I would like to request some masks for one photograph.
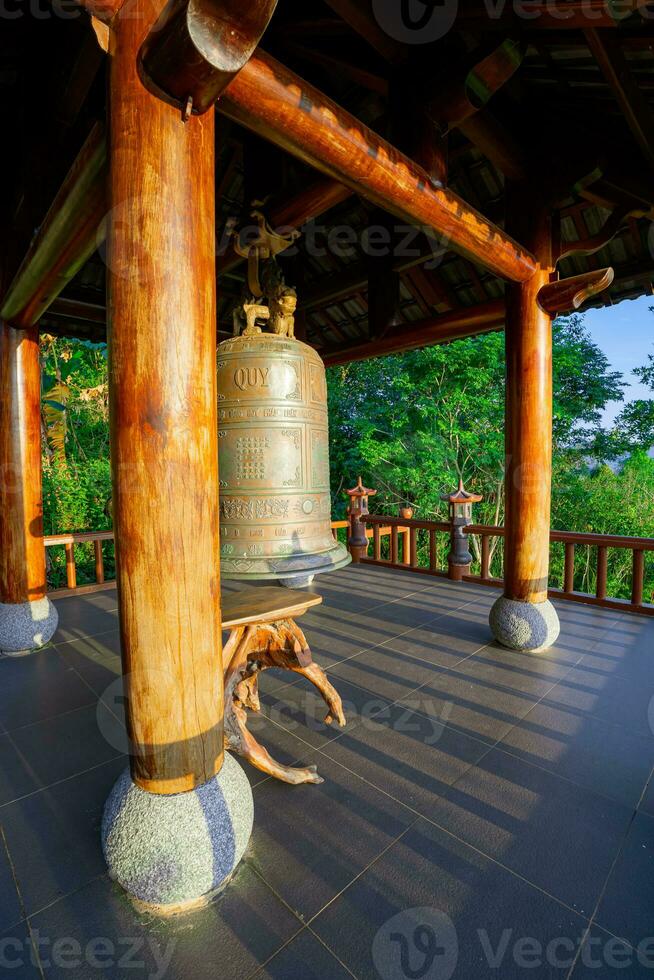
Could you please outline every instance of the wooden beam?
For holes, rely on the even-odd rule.
[[[647,99],[633,75],[620,44],[619,38],[593,29],[586,29],[585,34],[586,41],[614,95],[621,109],[625,119],[637,143],[650,166],[654,168],[654,118]]]
[[[102,240],[103,235],[98,232],[107,211],[105,182],[106,178],[106,146],[103,127],[97,124],[91,132],[51,206],[2,302],[0,315],[17,327],[27,327],[35,324],[66,285],[78,272]]]
[[[446,80],[441,77],[437,86],[438,94],[427,102],[427,112],[440,125],[453,129],[485,107],[495,93],[511,79],[522,63],[525,53],[526,47],[522,41],[510,38],[500,44],[457,77]]]
[[[48,316],[97,324],[106,325],[106,306],[59,296],[50,306],[48,310]]]
[[[503,299],[475,307],[460,310],[414,323],[406,327],[396,328],[382,339],[349,348],[332,349],[321,353],[326,366],[333,366],[435,345],[479,334],[497,331],[503,329],[505,318],[505,304]]]
[[[138,78],[136,57],[143,34],[142,16],[147,16],[147,0],[138,0],[134,16],[117,20],[110,64],[110,219],[108,233],[109,375],[111,456],[118,595],[123,670],[128,679],[126,704],[133,781],[142,789],[159,796],[183,793],[209,782],[223,763],[223,686],[221,652],[220,578],[217,448],[214,117],[212,112],[182,122],[178,110],[151,95]]]
[[[536,267],[532,256],[522,247],[451,191],[433,186],[424,170],[315,88],[259,49],[231,84],[219,103],[219,109],[230,118],[263,136],[327,175],[339,180],[400,220],[446,237],[448,247],[510,281],[524,281],[532,277]]]

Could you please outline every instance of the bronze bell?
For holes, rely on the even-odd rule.
[[[245,326],[243,335],[222,342],[218,348],[218,375],[221,574],[227,579],[252,580],[277,580],[289,586],[308,584],[316,574],[344,567],[351,559],[345,547],[334,540],[331,530],[327,393],[324,364],[316,351],[293,337],[293,314],[297,300],[293,290],[283,287],[270,309],[259,301],[245,304],[237,314],[235,330]],[[270,323],[275,333],[264,333],[258,323],[262,320]]]

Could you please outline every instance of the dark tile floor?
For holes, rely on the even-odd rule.
[[[255,798],[255,830],[245,860],[225,893],[207,909],[166,921],[141,913],[106,875],[98,839],[103,800],[125,764],[116,604],[113,591],[59,601],[60,626],[53,646],[27,658],[0,661],[0,976],[35,978],[150,978],[154,980],[238,980],[253,977],[287,980],[523,978],[654,978],[654,620],[561,603],[562,638],[548,654],[518,655],[492,645],[486,620],[495,591],[371,566],[345,569],[315,582],[325,601],[302,621],[317,660],[328,670],[346,705],[348,724],[344,731],[323,725],[324,707],[302,678],[271,671],[262,682],[262,716],[251,727],[281,761],[318,764],[324,784],[290,789],[247,767]]]

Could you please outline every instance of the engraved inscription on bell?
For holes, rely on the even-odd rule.
[[[225,578],[250,579],[281,579],[289,583],[348,564],[350,557],[343,546],[334,541],[331,531],[327,397],[324,366],[315,350],[289,336],[259,332],[242,335],[221,343],[218,353],[220,503],[221,569]]]

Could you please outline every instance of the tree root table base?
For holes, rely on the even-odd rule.
[[[317,688],[329,709],[324,723],[346,725],[341,698],[323,671],[314,661],[304,634],[294,620],[312,606],[322,602],[322,598],[314,594],[281,588],[263,587],[237,593],[226,600],[222,626],[232,631],[223,653],[225,700],[224,727],[226,748],[244,758],[261,771],[282,781],[292,784],[323,782],[314,765],[303,768],[286,766],[276,761],[247,728],[248,710],[260,712],[258,677],[261,672],[271,668],[285,669],[304,676]]]

